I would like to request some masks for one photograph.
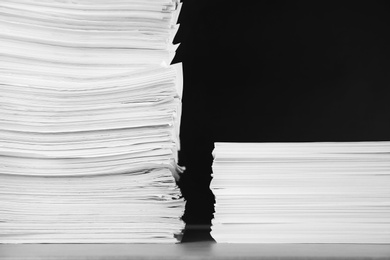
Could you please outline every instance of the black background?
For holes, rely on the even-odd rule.
[[[208,232],[213,210],[213,196],[209,189],[211,177],[212,152],[214,142],[222,141],[257,142],[354,141],[390,140],[390,1],[214,1],[185,0],[179,18],[180,28],[174,43],[181,43],[173,62],[182,62],[184,75],[183,111],[182,115],[180,164],[186,166],[187,170],[180,182],[183,194],[187,201],[186,212],[183,217],[188,226],[183,241],[210,239]]]

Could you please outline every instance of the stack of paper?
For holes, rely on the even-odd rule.
[[[216,197],[215,216],[213,220],[212,235],[218,242],[245,243],[390,243],[390,142],[315,142],[311,143],[215,143],[212,188]]]
[[[3,0],[0,4],[0,228],[0,243],[55,243],[176,242],[175,234],[180,232],[184,226],[181,217],[184,211],[184,203],[174,178],[181,169],[177,164],[177,152],[179,148],[179,130],[181,103],[182,77],[180,65],[169,65],[175,52],[172,40],[178,28],[176,24],[181,4],[175,0]]]

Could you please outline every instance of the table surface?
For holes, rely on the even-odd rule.
[[[293,259],[298,260],[317,259],[390,259],[390,244],[221,244],[209,242],[191,242],[193,243],[171,244],[16,244],[4,244],[0,245],[0,260],[33,259],[51,259],[55,260],[59,259],[63,260],[68,259],[86,259],[90,260],[111,259],[119,260],[126,259],[235,259]]]

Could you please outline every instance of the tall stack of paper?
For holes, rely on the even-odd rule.
[[[184,211],[184,202],[174,179],[177,169],[177,157],[181,101],[182,74],[180,65],[170,66],[175,50],[172,41],[178,28],[176,24],[181,4],[176,0],[2,0],[0,4],[0,217],[0,243],[57,243],[176,242],[175,234],[180,232],[184,226],[181,217]]]
[[[212,235],[218,242],[245,243],[390,243],[390,142],[324,142],[318,143],[215,143],[212,188],[216,197],[215,216],[213,220]]]

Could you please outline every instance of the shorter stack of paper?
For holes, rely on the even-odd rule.
[[[315,142],[311,143],[216,143],[214,153],[212,191],[216,197],[215,212],[212,229],[212,236],[218,242],[243,243],[390,243],[390,142]]]

